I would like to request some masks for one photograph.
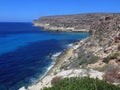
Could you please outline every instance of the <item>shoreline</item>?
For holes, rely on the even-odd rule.
[[[113,76],[111,77],[113,82],[118,82],[119,78],[119,70],[117,71],[118,73],[113,74],[115,72],[112,70],[110,71],[110,70],[113,66],[113,65],[117,66],[118,69],[119,67],[119,51],[120,44],[119,46],[120,39],[119,41],[120,34],[119,29],[120,31],[119,24],[119,14],[117,15],[112,14],[111,16],[107,14],[103,17],[98,18],[98,20],[93,20],[93,23],[90,24],[90,28],[91,32],[90,33],[91,37],[85,41],[84,41],[85,39],[82,40],[74,45],[70,48],[62,52],[62,54],[58,56],[53,67],[54,68],[51,68],[47,74],[43,79],[42,81],[35,85],[28,87],[28,89],[26,90],[40,90],[44,87],[51,87],[51,80],[55,80],[52,78],[60,77],[64,78],[65,77],[72,77],[76,76],[81,77],[84,75],[85,77],[86,75],[90,77],[93,76],[96,78],[103,80],[104,79],[103,75],[110,76],[112,72]],[[64,70],[59,66],[64,66],[64,63],[69,62],[68,65],[73,64],[75,63],[71,63],[70,60],[76,60],[76,64],[80,64],[77,66],[81,68],[67,67],[65,66]],[[77,58],[80,57],[80,59],[77,59],[85,62],[79,63],[75,58]],[[118,54],[118,56],[116,55],[115,58],[109,58],[115,55],[117,52]],[[82,64],[85,63],[87,64],[83,67],[81,67],[81,63]],[[107,77],[104,81],[109,82],[108,78]],[[106,64],[111,66],[111,68],[107,66],[107,67],[106,69]],[[48,24],[44,27],[48,27],[50,25]],[[91,62],[87,62],[85,61],[91,60]],[[104,69],[99,71],[98,69]],[[101,32],[105,32],[103,33],[101,35]],[[107,72],[107,70],[108,68],[109,72]],[[105,67],[103,66],[104,64],[105,66]],[[113,80],[114,77],[115,80]],[[79,49],[78,51],[76,50]],[[81,58],[80,56],[81,53]],[[86,55],[85,57],[83,56]],[[110,81],[112,84],[111,80]],[[54,29],[54,27],[52,28]],[[56,30],[52,30],[54,31]],[[113,61],[114,59],[114,63]],[[81,73],[80,71],[81,69]],[[107,73],[106,75],[106,71]],[[89,17],[88,18],[89,20]],[[98,22],[95,22],[96,21]],[[98,61],[95,61],[96,60]],[[96,70],[93,70],[94,69]]]
[[[54,62],[55,62],[53,66],[48,72],[46,75],[46,76],[54,72],[56,71],[54,70],[58,67],[60,67],[60,64],[64,62],[62,61],[65,61],[66,56],[68,53],[72,48],[72,45],[71,47],[64,50],[63,50],[61,54],[57,56]],[[61,60],[62,59],[64,60]]]
[[[62,50],[60,54],[55,57],[56,58],[51,60],[55,60],[52,62],[54,63],[49,66],[51,67],[47,67],[51,69],[48,69],[48,70],[44,76],[40,81],[46,76],[51,74],[52,73],[53,73],[57,66],[60,65],[61,61],[65,61],[65,57],[63,56],[67,56],[65,55],[69,53],[68,52],[72,49],[73,50],[73,44],[76,43],[76,42],[69,44],[68,43],[68,47],[64,50]],[[62,57],[63,60],[61,60]],[[69,46],[70,44],[71,46]],[[54,55],[54,54],[53,53],[53,55]],[[72,44],[72,45],[71,45],[71,44]]]
[[[32,23],[35,24],[32,26],[37,27],[39,27],[47,31],[58,32],[74,32],[87,33],[90,31],[86,29],[78,29],[72,28],[71,30],[71,27],[67,28],[59,27],[47,26],[43,24]]]
[[[37,79],[39,80],[35,82],[30,85],[31,86],[36,84],[40,82],[40,80],[41,82],[43,78],[44,80],[44,76],[45,78],[53,67],[54,69],[54,66],[56,62],[57,57],[62,54],[63,51],[59,52],[57,52],[61,54],[58,55],[53,57],[53,56],[50,58],[53,60],[49,67],[48,67],[46,71],[43,75],[42,74],[40,78]],[[53,55],[58,54],[56,53],[54,54]],[[29,87],[29,86],[28,85],[28,87]]]
[[[64,62],[67,57],[68,59],[69,54],[67,53],[72,52],[73,52],[74,48],[73,50],[74,44],[75,43],[77,42],[72,43],[68,44],[68,47],[64,50],[62,50],[60,54],[53,59],[52,58],[53,61],[50,66],[49,66],[47,70],[42,76],[43,77],[38,78],[38,81],[35,82],[30,85],[26,88],[24,86],[18,89],[21,90],[35,90],[30,87],[35,86],[41,82],[42,82],[42,81],[45,77],[50,75],[54,73],[57,67],[60,67],[60,64]],[[56,53],[55,52],[55,54],[56,54]],[[54,55],[54,54],[53,53],[53,55]],[[66,55],[67,55],[67,56],[66,57]],[[70,54],[70,56],[71,56],[71,55]]]
[[[67,61],[68,63],[69,61],[69,59],[73,59],[74,57],[74,50],[78,49],[76,48],[80,46],[81,42],[85,42],[83,41],[89,37],[87,37],[82,39],[81,39],[67,45],[67,47],[61,51],[60,50],[61,53],[53,59],[51,58],[53,60],[51,64],[47,69],[46,72],[37,79],[35,80],[39,80],[35,82],[30,84],[31,85],[26,86],[28,87],[26,89],[25,86],[19,88],[19,90],[42,90],[40,89],[35,89],[32,87],[35,87],[36,88],[37,84],[38,84],[44,80],[44,78],[47,78],[45,77],[52,75],[50,74],[55,75],[53,74],[57,72],[61,72],[60,68],[61,64],[65,64],[63,63]],[[63,31],[59,30],[61,31],[51,30],[49,31],[58,32],[77,32],[75,31]],[[80,33],[89,33],[85,31],[86,32],[78,31]],[[46,31],[48,30],[43,29]],[[53,53],[52,57],[54,55]],[[58,51],[57,53],[59,53]],[[41,87],[40,85],[39,87]],[[42,87],[43,89],[43,86]]]
[[[81,40],[76,42],[72,43],[72,46],[67,48],[68,49],[63,50],[61,54],[57,56],[54,62],[53,67],[51,67],[51,69],[46,72],[46,73],[42,78],[42,79],[38,81],[38,82],[31,85],[26,88],[24,87],[22,87],[18,90],[40,90],[44,88],[45,87],[49,87],[53,86],[51,84],[52,79],[56,77],[60,77],[64,78],[69,77],[67,78],[74,77],[79,77],[90,76],[92,78],[97,78],[101,80],[103,79],[104,72],[102,72],[92,69],[76,68],[69,68],[69,67],[66,69],[61,69],[61,65],[62,65],[66,62],[70,62],[70,60],[76,59],[78,56],[76,51],[75,53],[76,49],[77,49],[83,45],[88,38],[85,38]]]
[[[73,58],[74,57],[71,57],[75,55],[74,50],[76,50],[81,44],[82,43],[83,43],[85,39],[84,39],[79,42],[74,42],[73,45],[74,46],[72,46],[69,48],[68,48],[64,51],[58,56],[57,57],[53,66],[46,74],[46,75],[43,76],[41,80],[38,80],[40,81],[36,83],[27,87],[28,88],[22,87],[18,90],[40,90],[44,88],[45,87],[51,87],[51,80],[56,77],[63,77],[61,78],[70,77],[80,77],[78,76],[82,77],[91,75],[89,76],[92,78],[97,78],[102,80],[103,79],[102,77],[104,73],[102,72],[97,71],[92,69],[89,70],[80,68],[78,69],[74,69],[74,68],[65,70],[61,69],[63,70],[60,70],[60,67],[62,63],[63,65],[64,61],[66,62]]]

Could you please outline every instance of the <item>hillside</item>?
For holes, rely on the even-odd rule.
[[[55,81],[59,81],[60,78],[65,79],[63,78],[79,77],[83,77],[87,76],[91,78],[96,78],[107,81],[108,82],[116,85],[119,84],[120,84],[120,14],[84,14],[80,15],[75,15],[66,16],[66,19],[65,16],[44,17],[34,21],[34,23],[37,22],[37,26],[43,25],[44,29],[45,28],[44,24],[49,24],[48,26],[50,27],[54,25],[55,21],[55,20],[60,21],[58,20],[62,21],[59,23],[58,21],[55,25],[55,27],[57,27],[56,24],[59,25],[66,25],[64,26],[71,25],[66,22],[70,20],[71,20],[71,24],[74,25],[71,27],[76,27],[72,22],[76,22],[74,20],[76,16],[83,19],[79,20],[78,19],[79,23],[84,23],[85,26],[89,26],[89,29],[90,37],[89,37],[85,39],[74,43],[72,47],[67,50],[63,51],[61,55],[57,57],[56,62],[54,66],[45,77],[45,78],[41,79],[43,80],[37,84],[30,87],[28,88],[31,90],[35,89],[33,88],[41,89],[44,87],[50,87],[54,88],[54,84],[52,87],[52,82]],[[82,24],[77,24],[81,30],[81,26],[83,30]],[[42,90],[50,90],[46,88]],[[57,18],[61,18],[62,19],[55,19]],[[62,20],[65,20],[63,23]],[[59,82],[58,82],[58,86],[59,86]],[[71,87],[71,84],[70,86],[67,87]],[[86,29],[86,27],[83,28]]]
[[[85,28],[89,26],[89,28],[90,37],[85,39],[81,41],[76,42],[70,50],[63,52],[63,54],[57,58],[57,62],[58,64],[54,66],[58,68],[61,70],[67,70],[75,68],[79,68],[78,69],[82,67],[96,69],[106,71],[105,69],[110,65],[111,66],[114,66],[114,64],[116,68],[120,68],[119,65],[120,67],[120,14],[105,14],[101,13],[103,14],[87,14],[77,15],[61,16],[45,17],[41,18],[34,22],[37,22],[46,24],[46,23],[51,25],[49,26],[57,25],[61,25],[63,24],[64,26],[71,25],[66,22],[71,21],[72,27],[76,27],[74,25],[77,19],[77,25],[81,30],[81,28],[88,29],[88,28]],[[86,27],[82,27],[83,24],[83,22]],[[57,21],[56,25],[55,23],[55,21]],[[53,72],[55,70],[54,68]],[[111,64],[112,62],[112,65]]]
[[[120,15],[113,15],[111,16],[106,16],[102,17],[99,21],[95,21],[91,26],[90,29],[89,33],[90,31],[90,36],[89,38],[85,40],[83,44],[80,44],[79,49],[78,47],[77,52],[80,54],[78,55],[79,57],[84,53],[82,52],[86,53],[84,54],[87,55],[88,58],[87,59],[91,57],[91,54],[98,57],[98,58],[102,59],[106,57],[110,54],[115,53],[117,50],[118,52],[119,43],[120,45],[120,39],[119,41],[120,37]]]
[[[42,27],[47,30],[51,30],[64,31],[84,31],[88,32],[92,23],[95,21],[98,21],[101,17],[106,16],[110,16],[114,14],[110,13],[90,13],[88,14],[81,14],[71,15],[55,16],[50,16],[42,17],[33,21],[34,25],[37,26]]]
[[[92,23],[89,31],[90,33],[90,37],[74,44],[73,51],[73,53],[69,59],[67,60],[62,64],[61,64],[60,68],[64,69],[81,68],[88,68],[98,70],[103,72],[106,74],[102,77],[106,80],[113,83],[120,83],[120,14],[116,14],[109,16],[105,16],[100,19],[99,20]],[[75,47],[77,48],[74,48]]]

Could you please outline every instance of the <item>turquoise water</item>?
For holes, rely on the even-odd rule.
[[[55,54],[56,53],[60,52],[68,47],[68,44],[70,44],[77,41],[85,38],[89,36],[89,34],[87,33],[71,33],[55,32],[45,31],[39,28],[33,27],[31,23],[0,23],[0,90],[16,90],[21,87],[24,86],[26,86],[37,81],[47,70],[50,66],[53,61],[52,59],[48,58],[49,53]]]
[[[41,41],[46,40],[54,39],[58,40],[67,39],[71,39],[78,40],[82,38],[86,37],[86,34],[80,33],[79,34],[75,33],[38,33],[34,34],[36,33],[32,34],[31,33],[29,34],[30,33],[26,34],[21,33],[23,34],[13,34],[7,35],[4,37],[0,37],[0,54],[7,53],[5,52],[13,51],[18,48],[18,47],[27,45],[31,42]],[[79,36],[80,34],[80,38]]]

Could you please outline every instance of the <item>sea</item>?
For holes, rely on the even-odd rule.
[[[73,43],[79,40],[81,40],[87,37],[89,37],[89,34],[88,33],[68,32],[54,32],[47,30],[43,30],[42,28],[38,27],[34,27],[32,23],[22,22],[0,22],[0,90],[17,90],[21,87],[26,87],[34,83],[38,82],[43,75],[48,71],[55,61],[54,58],[50,58],[49,55],[50,53],[51,55],[56,57],[57,56],[64,50],[70,47],[72,44]]]

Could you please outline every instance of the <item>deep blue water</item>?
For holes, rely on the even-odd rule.
[[[33,27],[32,23],[0,23],[0,90],[16,90],[22,86],[25,85],[29,85],[29,84],[34,82],[44,74],[53,61],[53,60],[47,57],[49,54],[50,53],[54,54],[63,50],[67,48],[67,45],[76,41],[80,40],[89,36],[87,33],[71,33],[55,32],[45,31],[37,27]]]

